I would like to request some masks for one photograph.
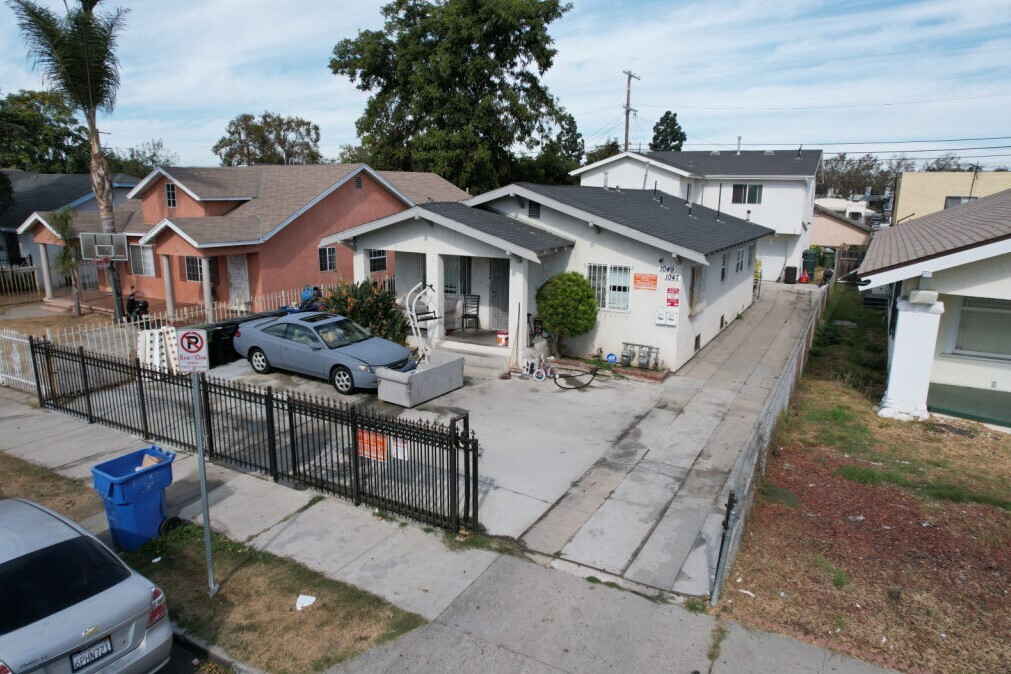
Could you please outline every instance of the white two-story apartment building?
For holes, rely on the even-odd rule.
[[[691,203],[771,228],[776,234],[759,241],[757,254],[762,263],[764,280],[792,280],[801,266],[802,252],[809,247],[817,171],[822,159],[822,150],[759,151],[723,151],[625,152],[573,171],[582,186],[589,186],[656,191],[668,195],[684,205]]]

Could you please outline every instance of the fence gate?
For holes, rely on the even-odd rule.
[[[35,378],[32,368],[32,360],[29,337],[13,330],[0,329],[0,385],[31,392],[35,392]]]

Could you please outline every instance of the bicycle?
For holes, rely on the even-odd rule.
[[[534,380],[538,382],[542,382],[549,378],[554,379],[556,375],[556,370],[554,366],[554,356],[547,356],[541,355],[538,359],[536,367],[531,375]]]

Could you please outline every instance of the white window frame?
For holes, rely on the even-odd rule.
[[[729,252],[724,252],[721,256],[721,264],[720,281],[724,283],[727,279],[727,275],[729,262]]]
[[[323,247],[319,249],[319,271],[322,272],[335,271],[337,266],[336,255],[336,247]]]
[[[739,273],[744,270],[745,266],[745,252],[743,248],[739,248],[737,252],[735,267],[735,272]]]
[[[762,204],[763,185],[755,183],[740,183],[732,185],[732,204]],[[738,195],[739,187],[742,193]]]
[[[154,255],[152,246],[144,246],[132,244],[128,247],[129,249],[130,271],[132,275],[140,276],[155,277],[155,272]]]
[[[753,243],[748,246],[748,262],[749,268],[753,269],[755,264],[757,244]]]
[[[594,290],[598,308],[606,311],[625,312],[630,311],[631,300],[632,271],[630,266],[624,265],[609,265],[597,263],[588,263],[587,268],[587,278]]]
[[[689,278],[689,315],[694,316],[701,310],[705,284],[705,273],[704,268],[700,265],[692,265],[690,269]]]
[[[176,208],[177,204],[175,185],[172,183],[166,183],[165,188],[166,204],[167,208]]]
[[[187,282],[195,282],[202,283],[203,279],[201,262],[202,258],[194,256],[185,256],[184,260],[185,278]]]
[[[388,269],[387,255],[387,251],[384,249],[369,249],[368,251],[369,269],[370,273],[384,272]]]
[[[959,298],[957,320],[953,321],[952,329],[950,335],[950,353],[954,355],[1003,360],[1011,360],[1011,351],[1006,353],[977,351],[961,348],[959,344],[961,330],[963,325],[962,318],[967,313],[980,315],[985,314],[996,314],[1002,317],[1011,315],[1011,301],[995,298],[982,298],[963,296]],[[974,300],[992,301],[1007,303],[1008,308],[998,307],[975,307],[967,304],[967,299],[970,303]]]

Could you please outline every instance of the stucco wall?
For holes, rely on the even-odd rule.
[[[222,215],[232,210],[243,202],[239,201],[211,201],[197,202],[178,185],[176,187],[176,207],[168,208],[166,200],[165,185],[168,181],[165,177],[160,177],[147,187],[141,197],[143,218],[144,222],[149,225],[154,225],[160,222],[165,218],[180,217],[201,217]]]
[[[812,230],[810,243],[817,246],[828,247],[837,247],[849,245],[866,245],[869,241],[869,234],[860,228],[852,226],[830,216],[815,212],[813,216]]]
[[[930,381],[935,383],[1002,391],[1011,391],[1011,360],[961,355],[953,353],[957,340],[958,323],[961,311],[961,298],[965,296],[1011,300],[1011,254],[1008,254],[934,273],[932,278],[923,285],[939,292],[939,299],[946,309],[940,319]],[[920,282],[915,279],[904,282],[903,295],[920,286]]]
[[[910,217],[919,217],[944,209],[945,198],[951,196],[968,196],[983,197],[1011,188],[1011,172],[968,172],[911,172],[903,173],[899,181],[893,218],[894,223]]]

